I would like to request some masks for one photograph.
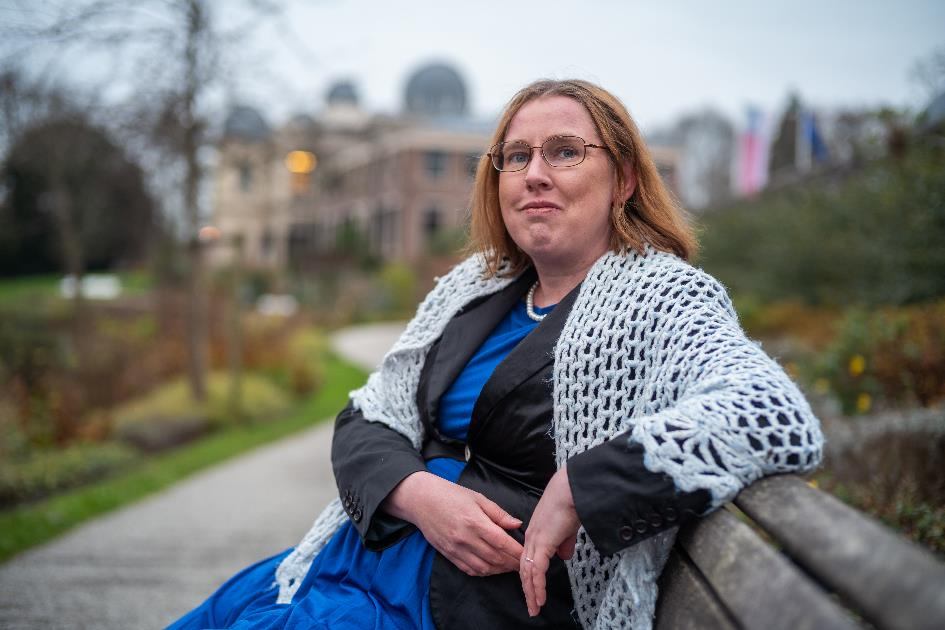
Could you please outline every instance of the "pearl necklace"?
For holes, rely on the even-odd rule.
[[[534,311],[534,295],[536,290],[540,283],[539,281],[536,281],[529,290],[526,297],[526,314],[532,321],[540,322],[545,318],[547,314],[539,314]]]

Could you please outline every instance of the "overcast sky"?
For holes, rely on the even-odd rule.
[[[797,90],[805,101],[816,107],[852,106],[885,104],[918,107],[927,97],[909,75],[915,61],[945,47],[945,1],[833,0],[673,2],[549,0],[539,2],[496,0],[371,2],[348,0],[290,0],[282,22],[264,27],[256,34],[255,69],[234,94],[264,109],[276,121],[297,110],[317,110],[327,87],[340,77],[353,80],[369,110],[398,111],[408,75],[429,60],[452,63],[466,79],[474,116],[492,117],[517,88],[539,77],[577,77],[597,81],[621,97],[645,129],[668,123],[684,112],[711,105],[739,120],[747,104],[757,104],[770,111],[781,110],[789,90]]]
[[[646,131],[667,125],[684,113],[713,105],[740,124],[747,105],[761,106],[771,117],[781,113],[790,90],[796,90],[807,104],[820,109],[885,105],[920,108],[929,96],[910,76],[916,62],[940,51],[945,56],[945,0],[715,0],[711,1],[527,0],[286,0],[279,19],[262,19],[251,38],[225,50],[234,71],[215,105],[245,103],[258,107],[270,121],[278,122],[297,112],[317,113],[329,85],[342,78],[354,82],[368,111],[400,111],[406,78],[423,64],[435,61],[453,64],[466,80],[473,116],[491,119],[516,90],[536,78],[585,78],[599,83],[621,97]],[[71,54],[58,60],[61,79],[127,93],[141,78],[138,67],[126,68],[132,81],[112,81],[113,60]],[[29,24],[44,19],[54,6],[69,6],[74,0],[0,0],[0,20]],[[244,0],[209,0],[216,19],[237,24]],[[32,56],[34,68],[44,68],[42,50]],[[154,5],[141,4],[140,15],[145,20]]]

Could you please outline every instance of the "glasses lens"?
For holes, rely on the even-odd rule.
[[[493,165],[498,171],[517,171],[525,168],[529,161],[531,152],[527,144],[523,142],[516,141],[514,142],[504,142],[496,145],[491,152]]]
[[[579,164],[584,160],[585,154],[585,144],[583,139],[575,136],[562,136],[550,138],[542,144],[542,151],[545,158],[553,167],[564,167],[573,166]]]

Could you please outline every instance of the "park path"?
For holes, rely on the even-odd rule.
[[[0,567],[0,628],[7,630],[42,628],[115,629],[161,628],[197,604],[227,577],[248,564],[296,544],[323,505],[337,495],[329,462],[331,423],[323,424],[198,473],[166,490],[78,527],[52,542],[25,552]],[[336,352],[367,369],[373,369],[404,327],[400,324],[377,324],[341,330],[332,339]]]

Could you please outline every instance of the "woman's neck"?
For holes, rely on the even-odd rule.
[[[537,272],[539,283],[534,296],[534,305],[540,307],[544,307],[558,303],[577,286],[582,282],[590,268],[597,259],[588,264],[584,264],[571,268],[552,267],[544,266],[536,262],[535,267]]]

